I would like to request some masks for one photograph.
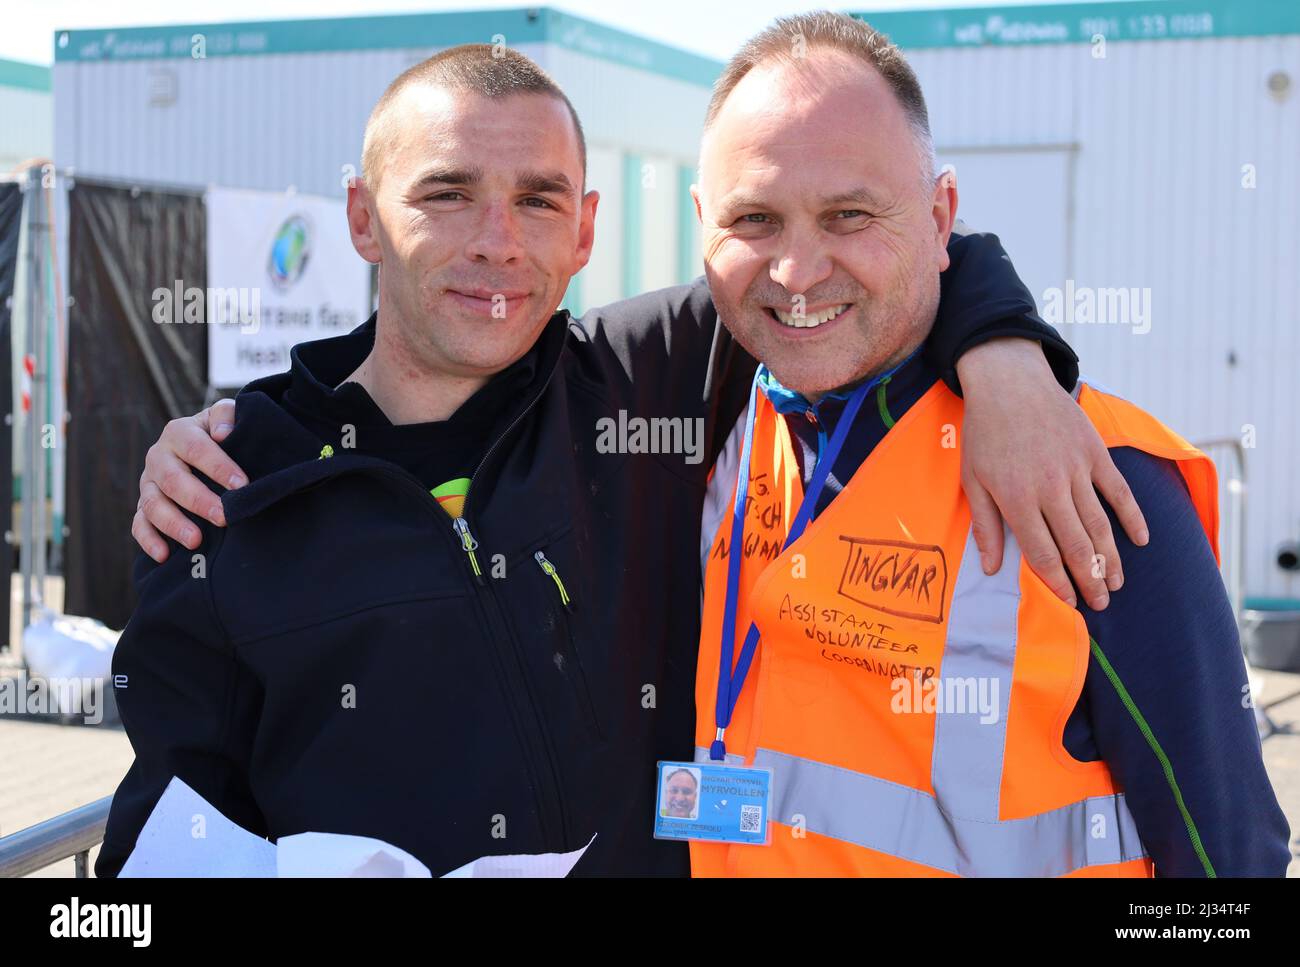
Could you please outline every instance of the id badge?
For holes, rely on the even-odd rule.
[[[683,762],[661,761],[657,763],[658,775],[654,837],[659,839],[708,841],[758,845],[769,843],[768,825],[772,770],[731,765],[718,762]]]

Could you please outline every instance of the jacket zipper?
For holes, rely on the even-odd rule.
[[[533,735],[540,735],[542,747],[539,751],[527,742],[529,725],[520,718],[517,725],[521,733],[518,737],[529,765],[539,767],[542,781],[548,788],[549,795],[536,797],[544,835],[549,838],[554,824],[566,848],[569,840],[560,792],[548,739],[545,738],[544,723],[526,681],[526,672],[520,663],[519,652],[498,604],[494,600],[503,633],[492,627],[491,616],[484,599],[491,587],[480,590],[481,578],[473,586],[473,597],[483,609],[488,639],[494,643],[504,638],[510,641],[515,665],[515,676],[505,669],[507,695],[516,700],[522,695],[532,716],[531,731]],[[419,493],[422,505],[437,521],[436,528],[440,531],[448,515],[416,477],[397,467],[370,466],[346,472],[371,473],[389,478]],[[479,545],[471,539],[474,548],[467,550],[462,542],[457,542],[467,553],[473,565],[478,566],[472,551]],[[503,666],[510,664],[511,656],[499,652]],[[545,808],[547,802],[553,804],[549,813]],[[536,763],[537,758],[546,758],[546,763]],[[456,536],[462,533],[460,528],[453,528]]]
[[[572,612],[571,600],[555,566],[546,558],[544,553],[539,550],[534,554],[534,558],[538,563],[544,573],[552,579],[558,590],[562,606],[566,612]]]
[[[545,779],[549,780],[547,801],[554,805],[550,814],[557,818],[559,836],[567,850],[570,839],[555,754],[542,716],[528,684],[528,675],[521,647],[510,631],[510,625],[491,583],[485,580],[474,552],[480,545],[473,535],[467,517],[474,484],[479,474],[501,444],[532,410],[545,393],[559,368],[568,336],[567,325],[560,353],[540,389],[491,445],[474,470],[467,486],[461,516],[451,521],[453,534],[468,561],[475,584],[475,597],[482,606],[491,633],[494,616],[501,630],[501,637],[510,643],[518,683],[515,692],[524,694],[533,719],[533,735],[538,736],[545,763]],[[426,507],[445,521],[447,514],[418,479],[398,467],[370,467],[365,469],[403,482],[418,489]],[[547,830],[547,813],[543,811],[540,816],[545,834]],[[525,741],[524,746],[532,758],[531,751]]]
[[[452,527],[466,556],[478,588],[483,589],[479,600],[491,603],[490,623],[494,614],[505,638],[510,644],[522,691],[532,712],[535,730],[545,757],[545,772],[549,782],[550,800],[554,805],[554,813],[558,818],[560,838],[567,850],[570,840],[564,799],[561,790],[559,769],[549,733],[528,683],[527,665],[521,647],[510,630],[510,625],[492,583],[485,580],[474,552],[480,545],[471,532],[468,516],[476,479],[505,439],[509,437],[545,394],[560,365],[568,338],[567,323],[560,351],[542,386],[489,447],[473,471],[466,489],[461,515],[453,520]]]
[[[454,519],[452,525],[469,560],[472,572],[480,585],[486,584],[476,558],[473,553],[479,546],[477,540],[473,537],[466,515],[473,490],[473,486],[479,474],[502,442],[508,437],[546,392],[559,366],[564,346],[561,346],[561,357],[557,359],[541,388],[492,444],[480,460],[471,475],[464,497],[461,516]],[[567,327],[564,338],[567,345]]]
[[[500,636],[491,624],[489,613],[484,605],[484,614],[490,641],[496,642],[501,637],[510,638],[516,664],[515,674],[524,680],[518,680],[506,671],[506,694],[519,706],[517,700],[522,694],[533,717],[533,734],[545,735],[542,729],[543,721],[526,683],[526,671],[519,666],[519,649],[510,637],[507,624],[500,620],[505,635]],[[373,473],[389,479],[420,494],[420,503],[436,520],[435,528],[441,530],[448,514],[416,477],[397,467],[361,467],[347,473]],[[537,797],[538,817],[541,821],[543,836],[550,837],[552,821],[557,825],[564,844],[568,845],[568,833],[564,827],[563,799],[560,795],[558,782],[555,778],[554,763],[540,772],[543,783],[549,780],[550,794],[545,799]],[[537,750],[526,741],[529,726],[519,715],[519,740],[529,767],[536,766]],[[475,584],[472,593],[479,604],[484,604],[484,596]],[[543,758],[550,760],[550,747],[542,747]],[[499,654],[503,664],[510,662],[510,656]],[[545,802],[550,802],[554,807],[550,812],[546,811]],[[543,745],[549,746],[544,737]]]
[[[588,722],[598,738],[603,739],[603,733],[596,712],[573,630],[571,616],[573,612],[572,600],[556,568],[546,557],[543,551],[539,550],[533,555],[544,575],[551,579],[557,589],[560,601],[560,620],[563,624],[568,643],[568,659],[576,671],[575,690]]]
[[[454,530],[460,538],[462,550],[467,554],[475,578],[478,583],[483,584],[482,573],[474,553],[479,545],[470,532],[467,521],[462,517],[455,519],[452,524]]]

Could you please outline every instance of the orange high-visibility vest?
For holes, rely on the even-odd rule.
[[[1083,615],[1057,598],[1024,562],[1010,532],[1000,573],[988,577],[982,570],[960,481],[962,401],[938,382],[887,433],[838,496],[784,553],[781,547],[804,493],[787,425],[761,391],[757,394],[734,651],[738,656],[751,621],[762,632],[759,649],[725,736],[728,760],[773,770],[769,846],[691,842],[693,874],[699,876],[845,875],[1150,876],[1153,870],[1121,791],[1104,762],[1075,761],[1062,744],[1063,729],[1080,695],[1091,650]],[[1077,399],[1108,447],[1129,446],[1177,461],[1217,560],[1217,475],[1211,461],[1175,433],[1128,402],[1084,385]],[[697,678],[697,760],[707,760],[715,732],[715,708],[732,518],[727,513],[709,554]]]

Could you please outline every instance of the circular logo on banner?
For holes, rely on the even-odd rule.
[[[281,225],[274,238],[268,262],[268,273],[275,287],[281,290],[287,290],[295,284],[304,272],[310,256],[311,224],[306,215],[294,214]]]

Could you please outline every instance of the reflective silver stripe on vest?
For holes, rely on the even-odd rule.
[[[930,794],[867,775],[761,748],[756,753],[754,766],[773,771],[773,798],[769,813],[776,821],[933,868],[964,876],[1057,877],[1087,867],[1138,859],[1146,855],[1122,794],[1091,798],[1028,818],[991,823],[951,817]],[[696,747],[696,761],[708,761],[709,749]],[[743,757],[727,754],[728,763],[743,766]],[[779,829],[772,836],[791,835]]]
[[[1004,556],[999,572],[985,576],[971,529],[964,549],[950,608],[946,643],[939,672],[940,699],[958,692],[958,686],[969,682],[977,698],[982,688],[987,697],[997,696],[996,718],[986,723],[975,707],[959,711],[943,710],[936,717],[931,781],[936,795],[949,815],[957,818],[997,823],[1006,738],[1007,710],[1010,696],[1018,625],[1020,553],[1015,538],[1004,524]]]
[[[951,817],[930,794],[870,776],[760,748],[754,765],[773,770],[772,816],[793,827],[801,814],[807,830],[962,876],[1050,877],[1063,875],[1087,866],[1122,862],[1145,855],[1122,795],[1095,797],[1025,819],[987,822]]]
[[[935,795],[857,772],[760,747],[753,765],[773,770],[773,799],[769,811],[774,820],[920,864],[965,876],[1051,877],[1088,867],[1139,859],[1146,855],[1123,795],[1093,797],[1024,819],[998,821],[1019,604],[1020,552],[1014,538],[1004,526],[1005,549],[1002,567],[995,576],[984,575],[972,534],[968,536],[952,600],[940,680],[968,679],[984,686],[989,697],[996,686],[996,720],[982,723],[979,707],[938,712],[931,774]],[[696,761],[707,761],[708,749],[696,747]],[[743,764],[743,756],[727,754],[729,764]]]

